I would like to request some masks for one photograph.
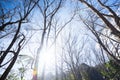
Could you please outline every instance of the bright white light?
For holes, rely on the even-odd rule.
[[[52,46],[48,48],[44,48],[44,50],[40,53],[39,66],[39,70],[41,75],[43,71],[44,69],[45,73],[47,72],[48,73],[52,71],[53,72],[54,72],[55,64],[55,50],[54,46]]]

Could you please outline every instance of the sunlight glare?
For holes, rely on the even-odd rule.
[[[45,49],[41,52],[40,56],[39,65],[41,69],[40,68],[40,72],[43,72],[41,71],[45,69],[45,71],[49,72],[53,71],[55,63],[55,50],[54,46],[47,48],[43,48]]]

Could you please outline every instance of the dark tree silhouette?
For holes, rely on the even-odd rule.
[[[9,43],[6,47],[5,45],[5,49],[1,49],[0,54],[0,68],[3,69],[1,68],[5,67],[5,69],[3,73],[1,75],[0,80],[5,80],[8,74],[16,61],[17,57],[18,57],[19,53],[23,47],[23,43],[25,39],[24,33],[23,35],[20,31],[21,31],[21,28],[23,23],[27,23],[28,21],[28,17],[32,11],[34,9],[36,5],[39,1],[40,0],[24,0],[22,1],[15,1],[17,2],[11,1],[1,1],[0,4],[1,13],[0,16],[0,29],[1,35],[3,31],[4,32],[10,32],[8,33],[7,33],[0,36],[1,41],[4,37],[5,37],[12,33],[13,31],[14,33],[13,38],[10,38],[10,42],[11,40],[10,45]],[[6,57],[10,54],[12,54],[11,58],[9,59],[11,60],[7,60]],[[10,6],[2,6],[3,3],[3,5],[10,4]],[[14,5],[14,6],[11,5],[15,4]],[[16,49],[13,48],[16,47]],[[17,5],[19,4],[20,6]],[[15,32],[14,30],[15,28]],[[3,41],[4,43],[4,40]],[[7,62],[4,62],[5,61]]]
[[[95,0],[93,3],[93,1],[85,0],[79,0],[80,3],[81,1],[81,3],[86,5],[90,10],[88,12],[88,17],[89,15],[88,19],[84,20],[86,19],[81,18],[84,23],[88,28],[94,35],[96,37],[97,41],[105,52],[118,64],[120,65],[120,57],[119,50],[120,52],[119,48],[120,32],[120,22],[119,11],[118,9],[120,8],[119,5],[120,1],[119,0],[115,0],[111,2],[112,1],[106,0],[102,0],[104,1],[99,0]]]

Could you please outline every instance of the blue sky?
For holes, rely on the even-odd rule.
[[[35,35],[33,35],[32,39],[30,40],[30,42],[28,43],[28,45],[25,46],[25,48],[21,51],[21,54],[27,54],[31,56],[34,57],[35,54],[36,54],[37,51],[37,49],[39,45],[40,39],[41,38],[41,31],[30,31],[30,30],[27,30],[27,29],[29,29],[29,27],[36,28],[36,29],[38,28],[41,29],[43,27],[43,23],[42,23],[43,19],[40,13],[39,13],[39,11],[37,11],[37,9],[34,10],[34,15],[32,16],[32,19],[31,19],[32,20],[31,23],[27,25],[27,29],[26,29],[26,24],[25,26],[24,29],[26,29],[26,30],[23,31],[22,32],[24,32],[25,34],[28,34],[27,37],[30,37],[30,35],[35,33]],[[90,46],[89,44],[87,44],[86,49],[87,47],[96,47],[96,43],[94,43],[94,41],[92,39],[90,39],[90,37],[88,37],[88,34],[91,35],[93,37],[93,35],[89,31],[84,28],[84,25],[81,23],[79,19],[78,16],[75,17],[74,21],[71,22],[70,24],[65,27],[63,31],[61,31],[60,35],[59,35],[59,37],[58,36],[57,43],[59,43],[57,44],[57,49],[61,48],[61,46],[60,47],[61,43],[62,43],[61,38],[63,39],[63,36],[67,38],[69,34],[70,31],[72,32],[72,35],[77,35],[77,36],[79,40],[82,40],[83,39],[83,35],[84,37],[88,37],[88,39],[87,42],[90,42],[92,44],[92,46]],[[46,48],[46,45],[40,55],[40,62],[39,62],[39,66],[40,66],[40,72],[42,72],[43,69],[45,64],[46,65],[46,69],[45,70],[48,71],[48,72],[46,72],[47,74],[48,72],[54,72],[55,69],[55,66],[54,65],[56,64],[54,63],[55,61],[54,57],[55,57],[54,49],[55,50],[55,45],[53,45],[51,46],[52,42],[54,41],[53,38],[49,40],[49,42]],[[65,5],[60,9],[60,11],[58,12],[56,19],[58,19],[59,21],[58,25],[60,25],[59,27],[64,24],[65,22],[67,22],[71,17],[73,15],[73,12],[74,12],[74,8],[77,7],[75,6],[76,3],[71,3],[70,1],[69,3],[66,3],[66,5]],[[11,3],[11,0],[9,0],[10,2],[4,2],[1,0],[0,3],[2,5],[2,7],[5,7],[7,9],[6,12],[11,9],[13,9],[15,6],[18,6],[19,3],[19,1],[18,1],[18,4],[16,4],[16,0],[13,1],[13,3]],[[84,16],[86,17],[86,15],[84,14],[84,10],[79,11],[78,13],[81,13]],[[52,36],[53,32],[51,33]],[[40,2],[40,4],[43,4]],[[58,50],[58,52],[61,50]],[[80,6],[80,7],[82,7]],[[74,1],[74,0],[73,0]],[[41,5],[42,6],[42,5]],[[83,6],[84,7],[84,6]],[[36,10],[36,11],[35,11]],[[41,27],[42,26],[42,27]],[[30,51],[31,50],[31,51]],[[92,55],[91,55],[92,56]],[[93,56],[94,57],[94,56]],[[17,65],[18,65],[18,64]]]

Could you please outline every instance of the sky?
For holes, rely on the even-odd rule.
[[[83,38],[83,36],[88,38],[87,41],[88,42],[93,43],[94,41],[88,37],[88,34],[92,36],[92,34],[87,30],[84,27],[83,23],[81,23],[78,17],[79,16],[75,16],[74,20],[64,28],[65,29],[61,31],[57,39],[56,46],[55,45],[54,40],[54,36],[50,36],[47,46],[45,42],[45,44],[43,48],[43,49],[40,54],[39,65],[39,74],[42,75],[44,69],[45,71],[45,75],[50,74],[48,73],[53,73],[54,75],[55,71],[55,50],[56,48],[57,60],[59,64],[60,62],[60,55],[59,55],[61,51],[62,40],[64,41],[68,36],[70,31],[71,33],[72,31],[72,36],[77,35],[78,39],[82,42]],[[31,56],[33,58],[30,60],[34,59],[35,55],[37,52],[38,47],[40,42],[41,36],[41,30],[37,31],[39,30],[30,30],[31,28],[29,27],[32,27],[32,29],[41,29],[42,24],[43,26],[42,20],[43,22],[41,15],[37,9],[35,9],[31,19],[31,23],[29,24],[25,24],[23,28],[22,27],[22,31],[26,36],[27,34],[27,38],[28,40],[31,35],[32,35],[32,37],[25,47],[24,47],[20,53],[20,54],[25,55]],[[66,3],[60,10],[57,15],[56,19],[60,20],[59,21],[58,25],[64,25],[64,23],[68,21],[74,13],[75,3],[74,3],[68,2],[70,3]],[[4,7],[9,8],[9,9],[14,7],[13,3],[12,5],[11,5],[5,3],[2,3]],[[32,73],[31,69],[25,74],[28,75],[28,76],[33,74]],[[16,69],[21,66],[20,65],[16,63],[13,69],[16,68]],[[91,45],[99,49],[98,45],[97,44],[93,44]],[[88,43],[86,46],[86,48],[90,46]],[[84,13],[84,11],[80,11],[80,13]],[[50,35],[51,35],[54,33],[52,32]],[[31,78],[32,76],[31,77],[27,77],[27,78]],[[1,4],[2,0],[0,2]],[[85,16],[87,15],[82,15]],[[85,61],[84,59],[83,61]]]
[[[40,54],[39,65],[39,74],[43,75],[42,74],[44,69],[45,71],[45,75],[46,75],[52,72],[54,75],[55,73],[55,42],[53,45],[54,38],[50,38],[46,47],[46,44],[43,48],[43,49]],[[56,46],[57,50],[57,53],[56,53],[58,57],[57,60],[58,61],[59,61],[58,63],[60,63],[60,56],[59,54],[60,54],[62,45],[61,42],[61,38],[64,39],[67,35],[68,37],[68,34],[70,31],[74,34],[72,35],[79,34],[79,39],[82,38],[85,33],[84,34],[85,29],[82,27],[82,23],[78,22],[79,19],[75,18],[72,22],[65,27],[63,31],[61,31],[61,32],[57,39],[57,45],[56,43],[57,48]],[[36,54],[37,48],[39,45],[40,35],[38,35],[42,32],[38,31],[35,31],[35,33],[32,38],[29,42],[28,45],[25,46],[25,50],[24,48],[21,52],[21,54],[26,54],[34,57],[35,52]],[[59,19],[59,23],[57,24],[61,25],[60,24],[64,25],[64,23],[68,21],[71,17],[73,15],[74,7],[72,10],[70,4],[65,4],[67,5],[63,5],[65,6],[59,10],[61,11],[58,12],[57,18]],[[38,14],[40,13],[36,11],[33,17],[34,17],[32,23],[33,23],[32,26],[36,26],[32,28],[40,28],[40,27],[36,25],[41,25],[40,23],[42,22],[40,18],[38,18],[42,16]],[[34,30],[33,32],[29,31],[26,31],[27,34],[29,32],[34,33]],[[33,47],[30,46],[35,46]],[[75,17],[77,17],[76,15]]]

